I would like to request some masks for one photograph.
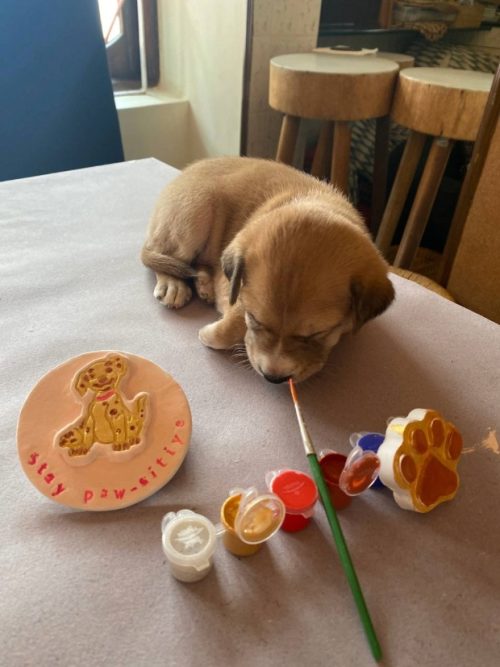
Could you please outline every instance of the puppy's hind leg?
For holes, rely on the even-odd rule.
[[[197,275],[195,270],[188,264],[173,257],[156,252],[145,245],[141,254],[141,258],[144,264],[154,270],[157,279],[157,283],[154,290],[154,295],[161,303],[169,308],[180,308],[188,303],[192,295],[192,290],[186,282],[187,279],[195,277]]]
[[[154,291],[154,297],[168,308],[177,309],[182,307],[188,303],[192,296],[192,291],[185,281],[168,275],[155,272],[157,282]]]

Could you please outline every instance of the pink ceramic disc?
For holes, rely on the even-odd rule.
[[[21,411],[17,432],[18,452],[24,472],[39,491],[52,500],[71,507],[97,511],[118,509],[140,502],[160,489],[174,476],[186,455],[191,433],[191,417],[189,405],[183,391],[173,378],[149,360],[135,355],[113,351],[84,353],[67,361],[43,376],[30,393]]]

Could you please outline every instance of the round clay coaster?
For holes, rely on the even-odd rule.
[[[186,454],[191,433],[191,413],[185,394],[173,378],[149,360],[135,355],[113,351],[88,352],[70,359],[41,378],[27,398],[20,414],[17,430],[18,452],[23,470],[37,489],[50,499],[70,507],[98,511],[118,509],[140,502],[163,487],[178,470]]]

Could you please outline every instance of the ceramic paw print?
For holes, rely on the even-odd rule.
[[[406,418],[399,417],[391,420],[388,425],[383,443],[379,447],[378,454],[381,464],[379,475],[383,483],[393,491],[395,501],[403,508],[421,512],[428,512],[444,501],[453,499],[459,487],[459,478],[457,472],[457,466],[462,450],[462,437],[453,424],[447,421],[435,410],[413,409]]]

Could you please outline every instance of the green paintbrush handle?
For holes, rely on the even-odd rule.
[[[322,471],[317,458],[316,454],[308,454],[307,456],[312,473],[320,494],[321,499],[324,507],[342,565],[345,572],[359,612],[364,629],[368,639],[373,656],[377,661],[381,659],[382,653],[360,586],[342,531],[336,512],[331,501],[329,492],[323,477]]]

